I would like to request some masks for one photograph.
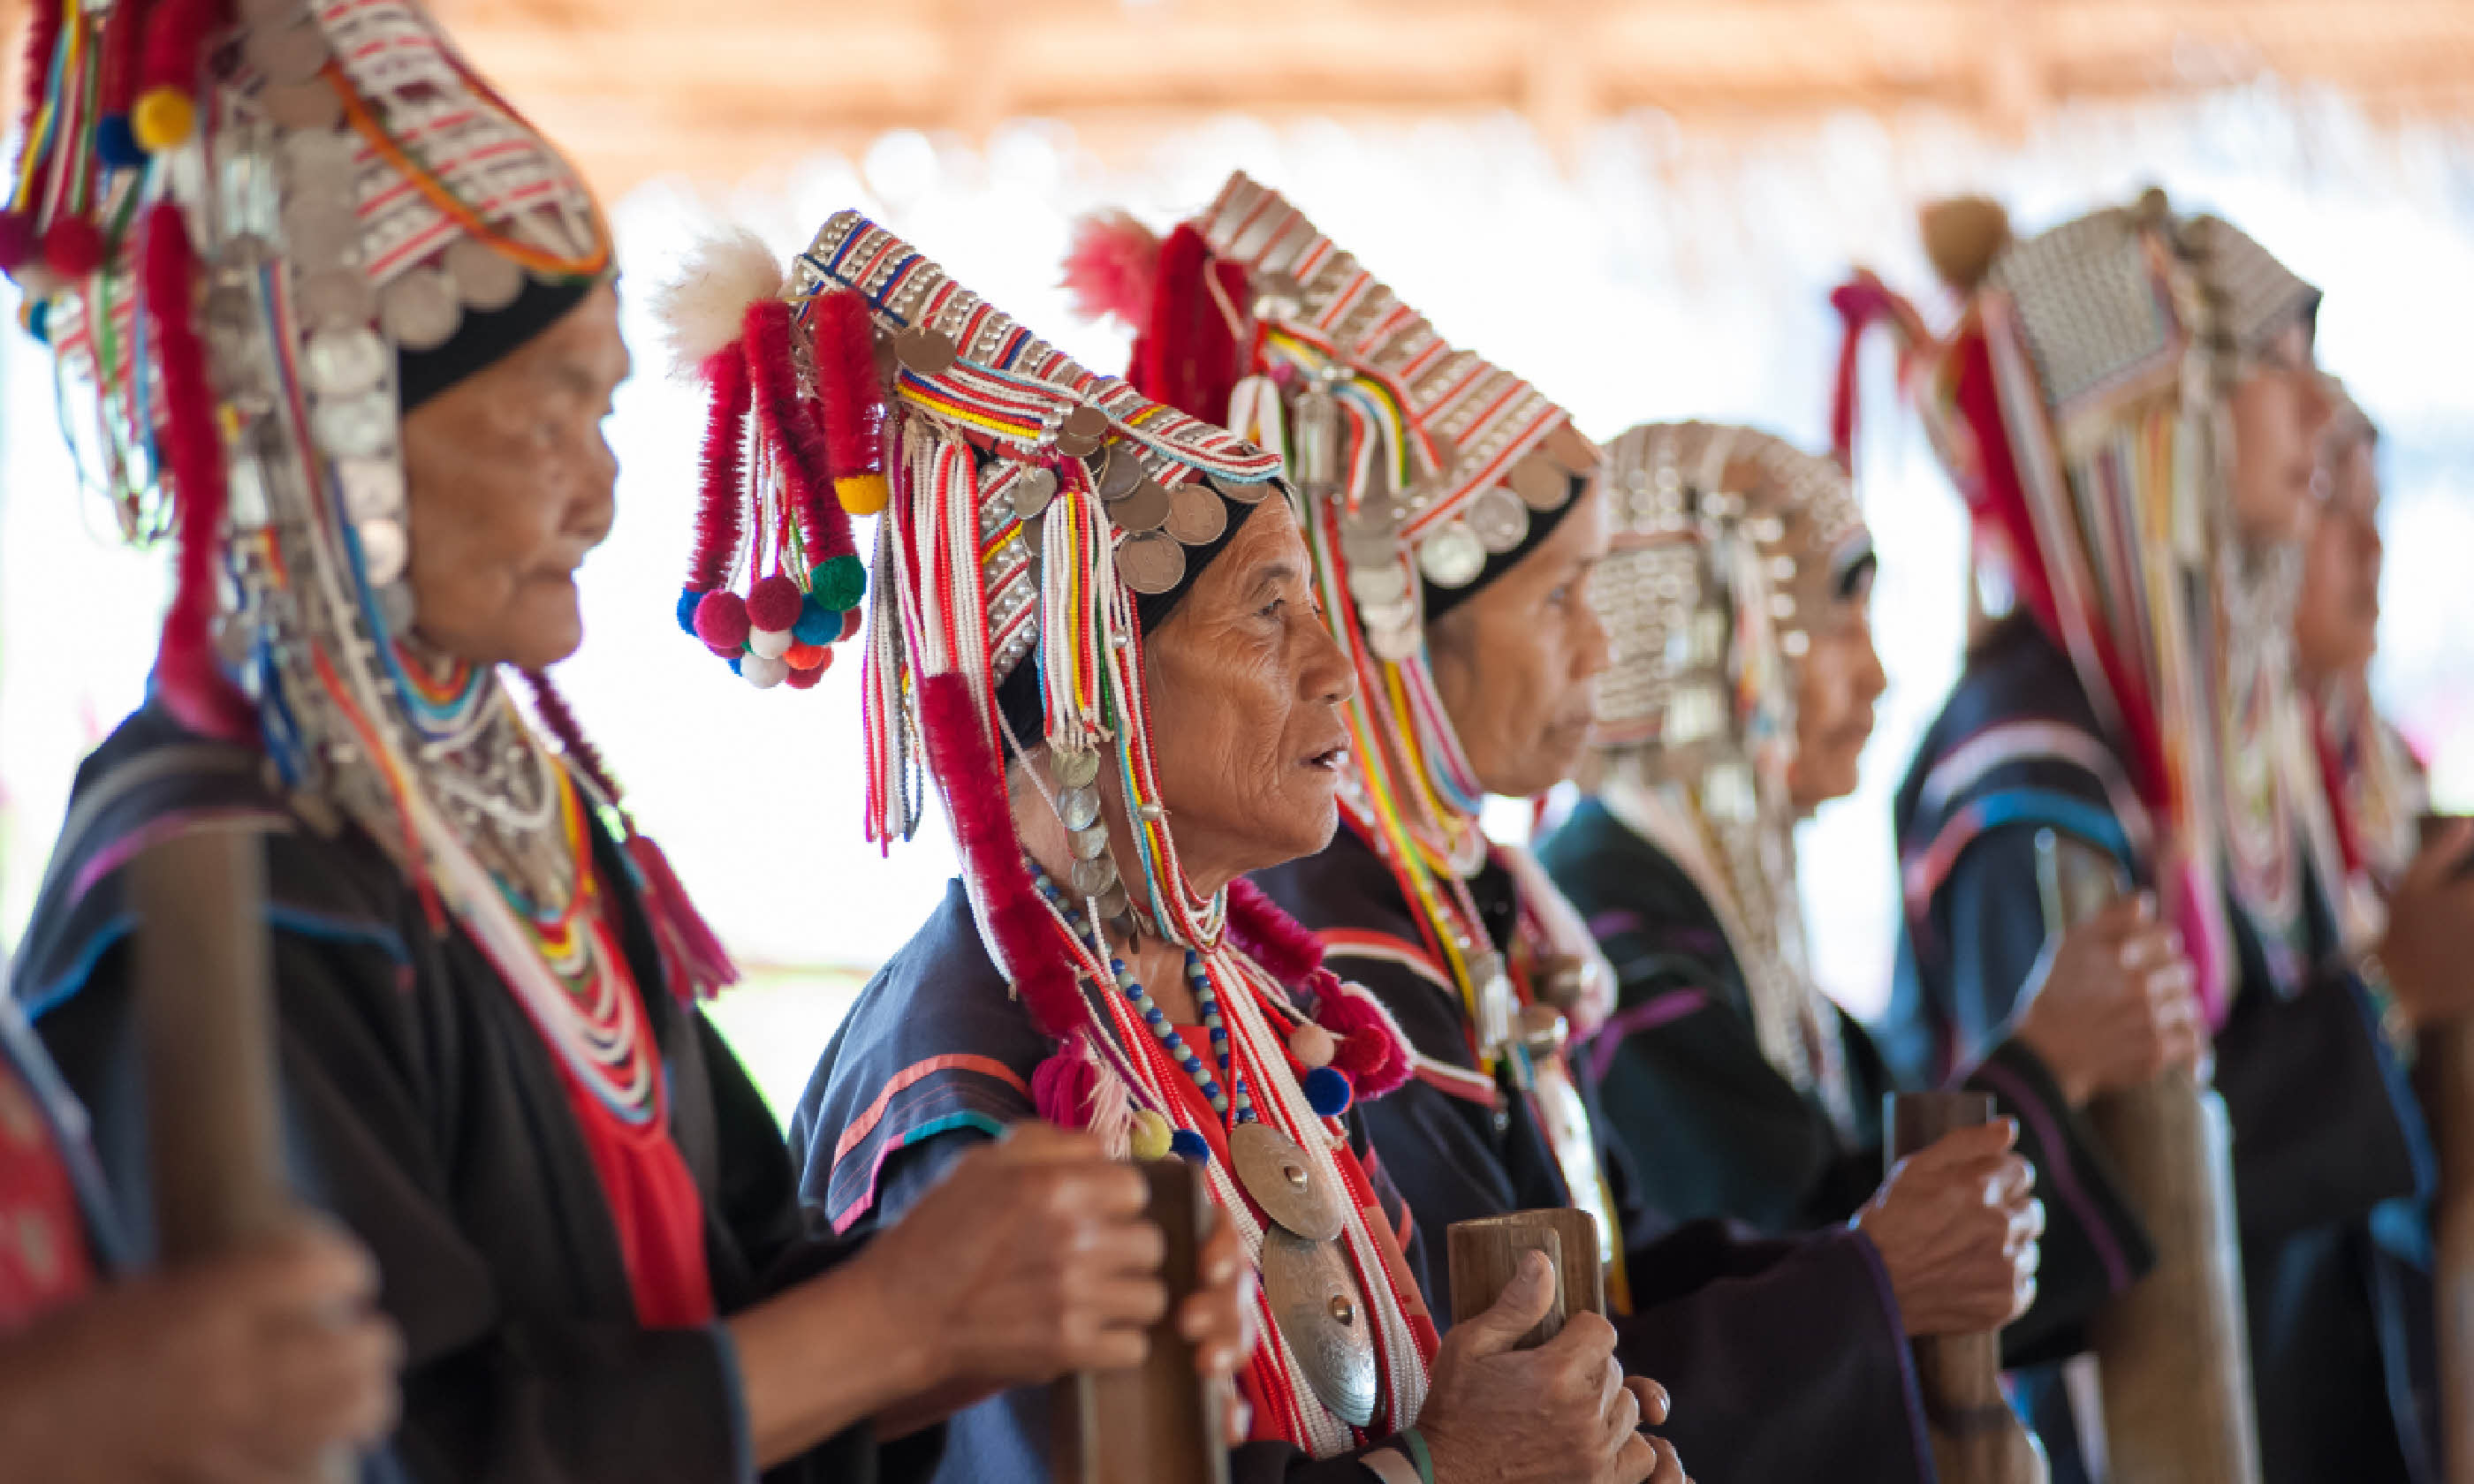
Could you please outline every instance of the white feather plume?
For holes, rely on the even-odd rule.
[[[787,277],[783,265],[753,230],[740,226],[698,242],[686,256],[677,276],[660,287],[652,305],[671,359],[671,375],[694,380],[710,357],[738,339],[749,305],[783,293]]]

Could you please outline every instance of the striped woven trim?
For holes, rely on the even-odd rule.
[[[1445,993],[1457,994],[1457,988],[1449,973],[1420,945],[1403,938],[1372,930],[1354,928],[1330,928],[1316,934],[1325,946],[1326,960],[1354,958],[1391,964],[1404,968]]]
[[[1911,921],[1921,923],[1928,918],[1931,902],[1965,849],[1983,833],[2000,826],[2016,824],[2046,825],[2095,843],[2127,864],[2136,858],[2123,826],[2104,807],[2055,790],[2024,787],[1991,793],[1971,801],[1954,813],[1923,850],[1907,853],[1902,860],[1903,897]]]

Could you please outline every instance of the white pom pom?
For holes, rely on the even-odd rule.
[[[747,643],[755,656],[770,658],[782,656],[792,643],[792,635],[788,631],[774,632],[752,629]]]
[[[769,689],[783,682],[788,672],[788,664],[783,659],[752,653],[742,658],[740,664],[740,675],[750,683],[760,689]]]
[[[738,227],[699,243],[684,259],[679,275],[660,288],[652,304],[671,357],[671,374],[684,379],[695,379],[707,358],[739,339],[747,308],[762,299],[781,295],[788,279],[782,263],[751,229]]]

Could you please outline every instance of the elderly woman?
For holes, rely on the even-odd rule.
[[[1596,684],[1594,754],[1586,797],[1540,853],[1618,969],[1618,1010],[1586,1050],[1610,1119],[1641,1166],[1652,1200],[1684,1216],[1724,1215],[1774,1233],[1870,1216],[1865,1208],[1882,1164],[1881,1099],[1892,1084],[1865,1033],[1816,988],[1805,949],[1794,837],[1797,821],[1851,791],[1884,679],[1871,637],[1867,606],[1876,559],[1846,477],[1836,465],[1753,429],[1687,422],[1637,426],[1610,445],[1616,547],[1592,583],[1592,602],[1611,632],[1613,661]],[[2195,1061],[2202,1042],[2187,965],[2147,905],[2128,901],[2064,941],[2015,1030],[1966,1079],[2016,1119],[2049,1214],[2035,1304],[2003,1333],[2011,1364],[2079,1348],[2072,1333],[2098,1299],[2126,1285],[2153,1261],[2145,1238],[2108,1183],[2074,1113],[2096,1091],[2146,1082],[2170,1061]],[[1894,1245],[1883,1253],[1901,1294],[1916,1290]],[[1930,1301],[1918,1291],[1910,1328]]]
[[[1571,770],[1588,736],[1590,677],[1606,662],[1605,634],[1583,595],[1607,541],[1596,449],[1535,389],[1441,337],[1281,197],[1238,175],[1211,206],[1157,246],[1152,300],[1117,307],[1139,326],[1134,376],[1197,407],[1233,405],[1239,424],[1283,443],[1306,504],[1320,599],[1354,672],[1340,835],[1321,854],[1256,874],[1256,883],[1311,927],[1398,1021],[1416,1056],[1417,1078],[1368,1112],[1375,1147],[1425,1231],[1530,1207],[1580,1206],[1598,1218],[1624,1363],[1659,1375],[1675,1392],[1668,1438],[1714,1473],[1752,1478],[1929,1479],[1903,1334],[1911,1326],[1991,1328],[2012,1315],[2035,1258],[2025,1171],[1996,1128],[1954,1138],[1904,1169],[1858,1231],[1750,1242],[1710,1222],[1668,1233],[1641,1201],[1642,1179],[1601,1123],[1562,1048],[1567,1015],[1589,1023],[1610,987],[1579,921],[1532,861],[1485,842],[1476,816],[1483,795],[1542,792]],[[1251,308],[1257,323],[1230,325],[1219,304]],[[1894,1254],[1895,1298],[1876,1254]]]
[[[2305,802],[2290,649],[2296,564],[2330,401],[2311,357],[2317,293],[2223,221],[2176,217],[2157,192],[2131,207],[2098,211],[2023,241],[1984,203],[1947,206],[1928,218],[1937,265],[1969,303],[1949,342],[1924,347],[1936,440],[1977,520],[1978,554],[2017,608],[1977,642],[1896,802],[1907,900],[1907,951],[1923,1014],[1956,1058],[1977,1057],[2036,982],[2049,933],[2040,880],[2040,836],[2098,853],[2166,898],[2190,945],[2215,1035],[2216,1081],[2228,1110],[2261,1458],[2268,1481],[2425,1479],[2432,1476],[2426,1311],[2404,1298],[2424,1234],[2373,1216],[2428,1181],[2425,1135],[2350,959],[2341,951],[2297,821]],[[2451,877],[2470,840],[2460,830],[2406,869],[2380,953],[2404,1016],[2417,1022],[2456,1014],[2468,989],[2460,968],[2474,951],[2474,883]]]
[[[821,1061],[795,1118],[810,1206],[844,1232],[893,1219],[950,1163],[1007,1126],[1039,1116],[1090,1127],[1134,1157],[1193,1160],[1260,1276],[1264,1340],[1239,1376],[1253,1433],[1230,1457],[1237,1480],[1680,1480],[1673,1454],[1635,1431],[1655,1386],[1619,1376],[1606,1323],[1583,1314],[1537,1350],[1511,1350],[1548,1301],[1541,1262],[1440,1348],[1417,1281],[1418,1242],[1370,1152],[1358,1105],[1402,1081],[1406,1057],[1385,1017],[1322,969],[1313,941],[1236,882],[1243,873],[1318,850],[1329,838],[1348,744],[1349,668],[1317,615],[1311,565],[1273,456],[1080,369],[875,225],[843,212],[802,255],[788,295],[834,344],[814,358],[869,378],[869,326],[888,337],[899,375],[890,410],[848,409],[861,427],[887,418],[882,467],[894,485],[878,536],[867,680],[875,828],[890,837],[915,823],[904,739],[918,737],[955,829],[966,872],[936,914],[871,982]],[[942,1476],[958,1481],[1046,1477],[1044,1398],[1020,1392],[956,1419]],[[871,475],[834,459],[822,472],[853,486]]]
[[[399,0],[253,12],[237,41],[158,9],[146,57],[170,60],[140,118],[163,153],[124,168],[137,229],[46,315],[53,344],[95,384],[98,449],[158,457],[108,465],[133,530],[178,522],[182,568],[150,698],[85,764],[13,987],[92,1116],[96,1148],[127,1210],[145,1209],[145,1106],[133,1060],[130,856],[185,829],[243,830],[262,841],[281,1088],[300,1188],[370,1249],[376,1281],[325,1248],[261,1268],[258,1304],[206,1304],[230,1320],[375,1293],[403,1338],[401,1462],[417,1480],[713,1481],[901,1476],[925,1465],[934,1435],[881,1448],[958,1396],[1136,1356],[1161,1299],[1139,1180],[1061,1134],[982,1152],[866,1250],[804,1236],[791,1169],[768,1113],[694,1002],[728,969],[563,707],[536,675],[537,711],[557,751],[520,714],[497,667],[540,671],[578,643],[575,568],[611,527],[614,465],[599,429],[626,369],[598,211],[567,163],[473,76],[424,13]],[[376,1361],[297,1339],[278,1365],[243,1346],[195,1404],[219,1423],[237,1399],[303,1406],[290,1431],[350,1436],[386,1336],[348,1324],[336,1338]],[[138,1443],[158,1400],[133,1396],[85,1457]],[[127,150],[62,142],[63,172]],[[341,1361],[299,1399],[272,1383]],[[418,128],[425,167],[390,142]],[[74,24],[138,25],[88,8]],[[160,1445],[226,1443],[167,1428]],[[157,1342],[195,1338],[176,1318]],[[45,236],[76,246],[75,218]]]

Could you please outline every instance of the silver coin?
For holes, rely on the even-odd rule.
[[[1418,563],[1428,580],[1445,588],[1460,588],[1474,581],[1484,568],[1488,553],[1467,523],[1455,519],[1430,533],[1419,546]]]
[[[348,258],[360,247],[360,225],[350,205],[332,196],[298,195],[288,203],[282,215],[282,228],[289,252],[300,261],[324,262]]]
[[[418,351],[435,349],[451,338],[463,319],[460,300],[451,283],[437,270],[423,268],[406,273],[382,292],[379,317],[386,331],[399,347]]]
[[[1347,1260],[1336,1243],[1309,1241],[1275,1229],[1265,1231],[1260,1256],[1262,1285],[1276,1326],[1317,1398],[1339,1418],[1360,1427],[1371,1424],[1378,1399],[1379,1382],[1371,1321]]]
[[[335,467],[345,512],[354,521],[399,515],[403,506],[405,488],[401,468],[395,461],[377,458],[352,457],[336,460]]]
[[[1247,505],[1257,504],[1278,487],[1273,480],[1249,482],[1220,474],[1212,473],[1204,476],[1206,482],[1216,491],[1230,500]]]
[[[415,605],[409,583],[400,583],[377,589],[376,600],[381,621],[389,633],[405,633],[411,630],[416,613]]]
[[[1227,529],[1227,508],[1222,497],[1200,482],[1189,482],[1178,486],[1170,493],[1166,528],[1171,536],[1188,546],[1202,545],[1218,539]]]
[[[357,523],[353,528],[358,539],[365,581],[374,587],[383,587],[403,575],[408,555],[408,543],[403,526],[394,519],[379,518]]]
[[[1317,1242],[1337,1238],[1344,1228],[1345,1203],[1330,1178],[1293,1138],[1260,1120],[1237,1125],[1228,1137],[1229,1161],[1241,1184],[1270,1219],[1296,1235]]]
[[[1519,498],[1504,488],[1497,486],[1481,491],[1473,499],[1465,517],[1487,551],[1497,554],[1508,552],[1517,547],[1530,532],[1530,516],[1528,509]]]
[[[1369,626],[1366,632],[1369,647],[1381,658],[1393,663],[1404,663],[1417,655],[1422,646],[1422,629],[1413,623],[1378,627]]]
[[[1060,423],[1060,434],[1096,444],[1107,435],[1110,429],[1110,421],[1106,415],[1098,408],[1086,405],[1077,407],[1065,414]]]
[[[1100,770],[1100,755],[1096,750],[1074,749],[1056,751],[1052,755],[1052,771],[1058,784],[1065,789],[1087,788],[1096,780]]]
[[[1347,582],[1350,590],[1362,608],[1401,603],[1409,597],[1411,589],[1411,573],[1395,560],[1386,560],[1379,562],[1350,565]]]
[[[1075,859],[1069,870],[1069,883],[1077,897],[1088,898],[1102,896],[1117,883],[1117,873],[1112,861],[1104,854],[1093,859]]]
[[[374,457],[389,452],[393,448],[397,419],[396,399],[383,392],[374,392],[355,397],[327,400],[318,404],[311,416],[312,431],[319,447],[331,458]]]
[[[376,317],[376,299],[366,276],[356,268],[338,267],[322,269],[303,275],[298,292],[304,316],[314,326],[332,327],[365,325]]]
[[[319,196],[339,202],[348,211],[356,207],[357,162],[353,137],[331,128],[295,128],[284,135],[279,145],[288,170],[286,187],[294,196]]]
[[[343,103],[337,92],[323,77],[312,77],[308,81],[266,86],[257,96],[261,110],[279,128],[314,132],[330,131],[343,121]]]
[[[1086,459],[1102,447],[1101,439],[1064,431],[1060,431],[1055,438],[1052,445],[1058,454],[1077,459]]]
[[[1419,614],[1414,601],[1405,598],[1394,603],[1359,604],[1357,610],[1359,622],[1370,632],[1379,629],[1407,629],[1415,626]]]
[[[464,306],[486,312],[504,309],[521,296],[526,281],[523,267],[475,239],[463,237],[449,246],[445,253],[443,266]]]
[[[1135,533],[1155,531],[1168,519],[1171,510],[1171,497],[1168,491],[1155,482],[1146,478],[1126,495],[1105,507],[1112,521],[1122,529]]]
[[[1146,472],[1133,443],[1120,442],[1107,446],[1097,484],[1098,492],[1104,501],[1115,501],[1128,495],[1144,478]]]
[[[1100,800],[1095,788],[1085,787],[1069,787],[1059,794],[1056,802],[1058,815],[1069,830],[1081,830],[1093,827],[1100,818]]]
[[[1027,467],[1015,477],[1008,491],[1011,507],[1018,519],[1029,521],[1043,513],[1057,490],[1057,479],[1054,472],[1044,467]]]
[[[1516,462],[1507,475],[1506,483],[1529,509],[1542,513],[1561,509],[1570,498],[1570,476],[1552,459],[1543,453],[1532,452]]]
[[[316,330],[308,337],[303,355],[303,376],[312,393],[322,397],[354,396],[377,385],[388,370],[392,356],[377,335],[362,325],[349,328]]]
[[[1068,837],[1073,857],[1078,860],[1095,859],[1106,852],[1109,843],[1108,834],[1104,826],[1094,826],[1090,828],[1072,831]]]
[[[273,84],[303,84],[316,77],[332,56],[323,33],[314,24],[303,23],[254,26],[243,40],[243,57]]]
[[[1352,567],[1368,568],[1395,563],[1400,556],[1399,542],[1396,528],[1364,521],[1351,521],[1342,526],[1341,542],[1344,554]]]
[[[1181,545],[1164,533],[1154,531],[1129,536],[1117,547],[1116,560],[1121,579],[1135,592],[1152,596],[1173,590],[1184,577],[1185,562]]]
[[[895,353],[905,368],[923,377],[934,377],[950,369],[958,358],[958,352],[954,341],[940,331],[926,327],[914,327],[897,334],[894,343]]]
[[[1108,885],[1097,895],[1097,907],[1103,918],[1113,919],[1122,916],[1129,909],[1130,899],[1122,882],[1112,879]]]

